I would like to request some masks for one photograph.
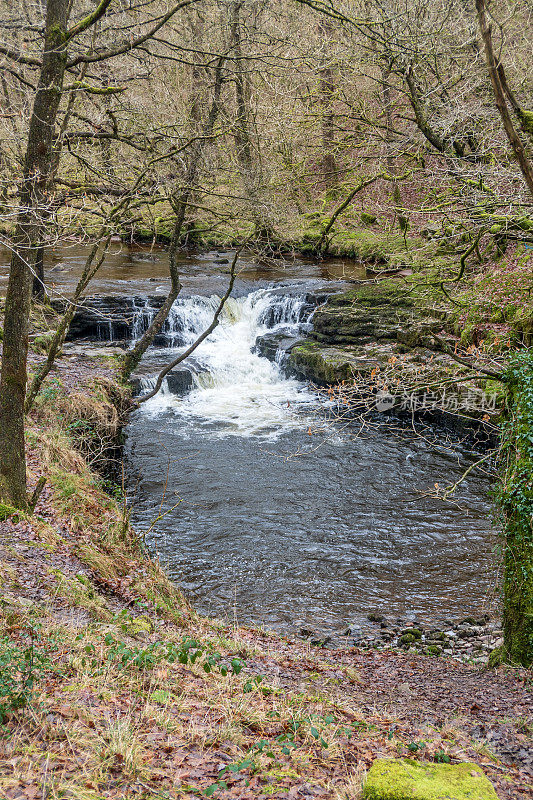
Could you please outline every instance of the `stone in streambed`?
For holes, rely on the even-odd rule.
[[[173,394],[178,395],[183,394],[191,390],[194,384],[193,377],[191,371],[185,368],[173,369],[166,375],[168,389]]]
[[[270,333],[258,337],[254,347],[254,351],[263,357],[267,358],[271,361],[275,361],[278,351],[282,351],[288,354],[295,345],[302,341],[300,337],[292,335],[287,327],[285,331]]]
[[[169,392],[174,395],[182,395],[193,389],[194,383],[192,372],[186,368],[178,368],[170,371],[166,377],[166,381]],[[143,388],[141,376],[133,376],[130,381],[132,388],[132,394],[135,396],[149,391],[149,387]]]
[[[448,764],[438,764],[420,762],[409,759],[376,759],[369,771],[363,791],[363,799],[368,800],[498,800],[495,790],[478,765],[474,763]]]

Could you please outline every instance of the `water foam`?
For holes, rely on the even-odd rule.
[[[195,388],[181,399],[166,393],[160,393],[146,404],[146,412],[157,413],[169,410],[191,424],[202,426],[210,435],[220,436],[230,435],[276,437],[285,431],[304,426],[302,415],[316,402],[316,397],[302,382],[286,377],[277,361],[272,362],[253,351],[257,337],[281,329],[296,334],[302,324],[308,323],[312,312],[303,297],[284,295],[263,288],[241,298],[230,298],[225,305],[218,327],[196,350],[186,364],[193,372]],[[168,322],[168,335],[180,340],[180,350],[192,344],[211,322],[220,297],[212,296],[178,300],[172,308]]]

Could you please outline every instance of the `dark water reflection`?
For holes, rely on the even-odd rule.
[[[495,584],[495,537],[491,530],[486,479],[473,477],[464,484],[455,504],[446,504],[420,495],[435,483],[457,480],[468,458],[438,450],[421,440],[410,441],[390,431],[375,431],[366,439],[326,434],[317,450],[318,439],[295,430],[270,443],[246,436],[212,439],[192,426],[177,427],[172,412],[151,419],[138,413],[129,427],[128,456],[142,476],[137,487],[135,522],[147,530],[155,516],[163,489],[164,453],[175,459],[170,466],[166,507],[180,500],[180,504],[150,531],[148,541],[200,610],[222,616],[236,611],[239,621],[262,622],[272,627],[290,628],[296,619],[332,628],[363,619],[368,611],[376,608],[393,615],[414,612],[425,618],[451,618],[479,611]],[[305,453],[297,458],[289,457],[298,449]]]
[[[167,292],[170,284],[168,273],[168,258],[166,250],[160,246],[128,245],[113,241],[102,266],[90,285],[87,294],[102,295],[153,295]],[[239,277],[234,294],[249,290],[251,285],[257,286],[264,282],[315,279],[328,281],[365,277],[365,267],[346,259],[333,259],[319,264],[309,259],[270,260],[265,263],[258,263],[251,254],[243,253],[238,263]],[[229,265],[234,255],[234,250],[215,251],[194,254],[183,253],[178,258],[183,285],[182,296],[215,294],[223,294],[227,286]],[[46,285],[52,296],[71,293],[82,270],[90,249],[87,245],[76,243],[63,243],[54,248],[50,247],[45,254]],[[5,294],[7,282],[10,253],[7,248],[0,246],[0,294]]]

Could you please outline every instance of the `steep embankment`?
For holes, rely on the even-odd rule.
[[[4,798],[66,797],[88,800],[130,797],[191,798],[201,796],[251,798],[287,797],[356,798],[366,771],[377,757],[411,756],[422,763],[475,761],[481,764],[502,798],[516,800],[530,796],[532,769],[527,716],[530,711],[527,673],[502,669],[485,674],[474,667],[414,653],[366,652],[353,648],[329,652],[260,631],[199,617],[144,551],[140,534],[131,529],[121,491],[90,468],[114,451],[128,395],[116,382],[112,361],[79,357],[62,358],[41,394],[31,418],[27,440],[32,481],[45,474],[48,482],[33,516],[27,518],[3,506],[0,524],[0,707],[2,718],[0,785]]]

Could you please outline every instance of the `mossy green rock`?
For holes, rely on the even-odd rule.
[[[293,347],[290,353],[288,363],[290,370],[300,378],[310,380],[319,385],[328,385],[351,380],[356,373],[369,373],[374,365],[368,358],[359,357],[347,347],[343,349],[332,347],[323,347],[311,340],[305,340]]]
[[[121,621],[121,628],[124,632],[133,637],[146,635],[151,633],[153,628],[150,619],[144,616],[139,616],[137,617],[127,617]]]
[[[364,800],[498,800],[495,790],[478,765],[474,763],[448,764],[424,763],[408,759],[395,760],[391,759],[377,759],[373,764],[369,772],[363,791]]]
[[[153,692],[150,696],[150,701],[153,703],[163,705],[167,705],[175,699],[175,695],[168,691],[159,689]]]

